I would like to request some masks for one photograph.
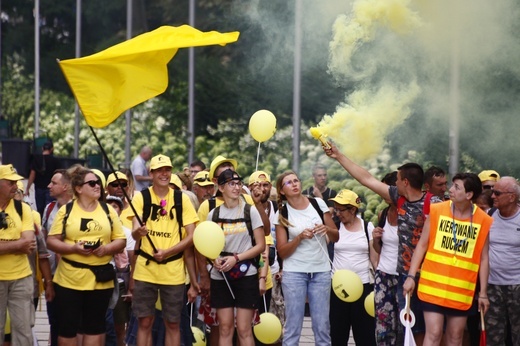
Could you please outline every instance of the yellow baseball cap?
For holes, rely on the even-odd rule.
[[[355,208],[359,208],[361,203],[361,199],[360,198],[357,194],[352,191],[347,189],[340,190],[336,197],[328,199],[342,205],[351,205],[357,207]]]
[[[216,168],[220,165],[227,162],[231,164],[236,171],[237,167],[237,161],[232,159],[228,159],[223,156],[219,155],[211,162],[209,174],[209,179],[213,179]]]
[[[209,172],[207,171],[199,171],[195,176],[193,180],[193,184],[196,184],[200,186],[205,186],[214,185],[214,184],[209,177]]]
[[[176,185],[174,186],[178,187],[181,191],[182,190],[183,184],[180,178],[177,174],[173,174],[171,175],[170,184]]]
[[[106,183],[107,186],[111,183],[118,180],[117,178],[119,178],[119,180],[124,180],[128,181],[128,180],[127,176],[123,173],[119,171],[115,171],[116,174],[112,173],[108,176]],[[117,173],[117,177],[116,179],[116,175]]]
[[[170,158],[164,155],[160,154],[153,157],[152,157],[150,165],[150,169],[153,170],[158,169],[164,167],[168,167],[173,168]]]
[[[249,178],[248,183],[250,185],[254,183],[261,182],[271,182],[269,174],[263,171],[257,171],[253,173],[252,173]]]
[[[23,180],[24,178],[18,174],[16,170],[12,164],[9,164],[5,165],[0,165],[0,179],[3,179],[13,181]]]
[[[484,170],[478,174],[478,176],[481,181],[482,182],[490,180],[491,181],[497,182],[500,178],[500,176],[496,171],[492,170]]]

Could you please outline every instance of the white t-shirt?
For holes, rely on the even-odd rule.
[[[310,239],[303,239],[293,253],[288,257],[284,259],[283,270],[291,272],[301,272],[308,273],[327,272],[331,270],[327,249],[326,236],[317,236]],[[303,210],[298,210],[293,208],[287,203],[288,213],[288,220],[291,225],[288,229],[288,241],[290,241],[299,235],[305,229],[314,227],[323,223],[316,209],[309,203],[308,207]],[[331,213],[325,202],[319,198],[315,198],[319,206],[323,213]],[[276,219],[276,224],[279,224],[278,217],[279,210]]]
[[[334,251],[333,270],[346,269],[354,271],[361,279],[363,283],[370,283],[370,269],[369,246],[364,228],[364,221],[361,219],[361,229],[357,231],[349,231],[342,222],[340,223],[339,232],[339,240],[334,245]],[[369,239],[372,240],[372,231],[374,228],[373,224],[369,221],[367,228]]]
[[[392,275],[397,275],[398,248],[399,239],[397,233],[397,225],[395,226],[390,225],[389,221],[387,216],[385,224],[382,239],[383,244],[382,245],[377,270]]]
[[[246,251],[252,247],[251,237],[248,230],[245,222],[240,223],[224,224],[220,227],[222,227],[225,237],[225,244],[222,252],[236,253],[239,254]],[[219,219],[239,219],[244,217],[244,204],[242,200],[239,205],[231,209],[229,209],[223,204],[219,206]],[[259,213],[255,206],[251,206],[250,212],[251,224],[253,231],[260,227],[264,227]],[[222,274],[215,270],[211,270],[211,279],[219,280],[223,280]],[[257,268],[252,264],[247,271],[246,276],[257,274]],[[211,221],[216,207],[208,215],[207,220]]]

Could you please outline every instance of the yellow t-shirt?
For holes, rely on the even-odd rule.
[[[126,239],[120,219],[114,209],[107,204],[112,225],[100,203],[95,210],[91,212],[86,212],[79,206],[77,202],[74,203],[66,223],[66,228],[64,242],[68,244],[72,244],[82,241],[93,244],[100,240],[102,245],[105,245],[116,239]],[[91,290],[113,288],[113,281],[101,283],[96,281],[93,272],[87,268],[77,268],[64,261],[59,261],[53,281],[63,287],[78,290]],[[91,265],[101,265],[109,263],[113,256],[111,255],[100,257],[94,255],[86,256],[78,254],[68,254],[62,256],[73,261]],[[61,235],[63,228],[63,221],[66,211],[66,204],[58,210],[49,235]]]
[[[264,263],[264,265],[267,265],[266,285],[266,288],[267,290],[272,288],[273,287],[273,283],[272,278],[271,269],[269,265],[269,263]],[[270,245],[274,245],[274,242],[271,234],[267,235],[269,236],[265,236],[265,238],[266,246],[269,247]]]
[[[34,227],[31,207],[25,203],[22,203],[22,220],[20,217],[14,205],[14,200],[11,200],[5,209],[6,216],[7,228],[0,229],[0,241],[15,241],[21,239],[21,233],[26,231],[34,233]],[[29,262],[28,255],[19,253],[17,254],[4,254],[0,255],[0,280],[17,280],[32,275],[32,271]]]
[[[134,214],[132,208],[129,206],[121,212],[120,218],[123,225],[124,226],[131,230],[132,230],[133,226],[133,222],[132,220],[134,216]]]
[[[165,216],[160,215],[160,203],[161,199],[156,196],[152,188],[150,187],[152,209],[149,217],[146,222],[146,226],[149,231],[149,235],[157,249],[168,249],[180,242],[179,235],[179,226],[177,221],[174,203],[174,191],[171,189],[165,199],[167,205],[163,208],[166,212]],[[169,262],[165,264],[161,264],[151,261],[146,265],[147,259],[138,255],[134,272],[134,279],[137,280],[151,283],[169,285],[179,285],[185,283],[185,271],[183,258]],[[199,220],[192,204],[189,198],[186,194],[182,194],[182,214],[183,226],[193,224]],[[132,202],[141,219],[143,214],[143,198],[141,193],[134,195]],[[150,255],[153,255],[153,249],[147,237],[142,237],[140,249]],[[181,230],[183,240],[186,236],[186,232],[184,226]]]

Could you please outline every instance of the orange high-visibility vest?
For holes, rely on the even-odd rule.
[[[453,219],[451,200],[441,203],[432,204],[430,212],[430,228],[428,249],[423,262],[418,288],[418,296],[423,301],[445,307],[461,310],[467,310],[472,306],[477,281],[482,249],[488,236],[492,218],[474,204],[472,219]]]

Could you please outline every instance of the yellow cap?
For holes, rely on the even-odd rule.
[[[164,155],[160,154],[155,156],[151,159],[150,168],[152,170],[153,170],[164,167],[168,167],[173,168],[170,158]]]
[[[500,178],[500,176],[496,171],[492,170],[484,170],[478,174],[478,176],[481,181],[482,182],[490,180],[491,181],[497,182]]]
[[[0,165],[0,179],[3,179],[12,181],[16,181],[24,179],[23,177],[18,174],[16,170],[11,163],[6,165]]]
[[[128,181],[128,180],[127,176],[123,173],[119,171],[116,171],[116,173],[117,174],[111,173],[108,177],[106,183],[107,186],[111,183],[118,180],[118,177],[120,181],[121,180],[125,180]],[[116,175],[117,175],[117,179],[116,176]]]
[[[227,162],[231,164],[236,171],[237,167],[237,161],[232,159],[227,159],[223,156],[219,155],[211,162],[209,174],[209,179],[211,179],[215,178],[214,175],[216,168],[220,165]]]
[[[269,174],[263,171],[256,171],[250,175],[248,183],[250,185],[254,183],[261,182],[271,182]]]
[[[328,199],[342,205],[351,205],[357,207],[355,208],[359,208],[361,203],[361,199],[360,198],[357,194],[352,191],[347,189],[340,190],[336,197]]]

